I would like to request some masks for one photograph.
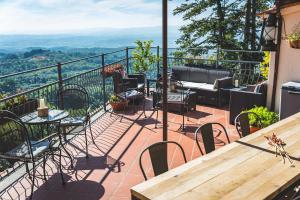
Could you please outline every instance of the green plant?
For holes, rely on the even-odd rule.
[[[300,33],[298,32],[294,32],[296,33],[293,33],[287,36],[288,40],[291,41],[296,41],[300,40]]]
[[[246,111],[248,112],[250,112],[254,113],[258,115],[260,119],[262,124],[262,128],[264,128],[279,121],[279,117],[277,113],[269,111],[268,108],[262,106],[258,107],[257,106],[249,110]],[[252,126],[258,126],[258,120],[256,116],[250,114],[249,117],[249,124]],[[243,111],[243,112],[247,112],[245,111]]]
[[[16,97],[16,102],[19,104],[25,104],[23,103],[27,102],[28,99],[27,98],[25,95],[21,95],[21,96]]]
[[[266,79],[267,81],[269,72],[270,58],[270,52],[266,52],[268,51],[264,52],[264,59],[260,64],[260,68],[261,74],[263,77],[265,81]]]
[[[133,52],[133,54],[132,52],[134,62],[133,64],[133,68],[135,73],[144,73],[149,70],[149,67],[157,61],[158,61],[159,57],[155,56],[151,51],[151,46],[153,42],[152,40],[146,41],[142,41],[138,40],[135,42],[137,46]]]
[[[109,102],[112,103],[116,103],[121,102],[121,99],[115,95],[111,95],[109,99]]]

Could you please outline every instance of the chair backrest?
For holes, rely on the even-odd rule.
[[[123,80],[122,80],[123,78],[121,73],[117,71],[113,73],[113,80],[114,92],[115,94],[119,94],[119,93],[123,92],[122,84]]]
[[[32,152],[31,145],[30,145],[28,132],[25,125],[24,124],[17,116],[12,113],[8,111],[1,111],[0,114],[0,121],[2,122],[0,125],[0,157],[3,158],[13,158],[11,159],[25,158],[25,156],[24,152],[30,153],[31,158],[33,157]],[[23,151],[20,151],[20,147],[21,149]],[[26,153],[27,157],[26,158],[28,158],[28,156]],[[19,149],[18,151],[16,150]]]
[[[242,112],[244,113],[240,113],[235,119],[235,126],[238,133],[240,137],[244,137],[250,134],[250,121],[249,116],[251,115],[256,118],[257,122],[258,122],[258,126],[261,127],[262,125],[260,117],[255,113],[251,112]]]
[[[176,145],[180,149],[186,164],[187,160],[183,149],[181,145],[176,142],[172,141],[162,141],[164,142],[160,142],[153,144],[145,149],[141,154],[140,156],[139,163],[142,173],[146,181],[147,179],[147,177],[143,167],[142,160],[143,156],[146,151],[149,151],[150,158],[155,176],[159,175],[169,170],[168,163],[168,144],[172,144]]]
[[[58,96],[59,108],[62,109],[67,110],[69,111],[71,115],[78,115],[87,114],[87,110],[88,110],[90,105],[90,101],[89,96],[85,88],[79,85],[75,84],[67,84],[69,85],[64,85],[60,91],[58,92]]]
[[[227,132],[225,128],[222,124],[218,123],[208,123],[199,127],[195,132],[195,137],[196,143],[202,155],[204,155],[204,154],[199,143],[198,137],[199,133],[201,134],[205,150],[206,154],[207,154],[215,150],[215,138],[216,136],[217,137],[223,133],[225,134],[226,138],[228,143],[230,143],[229,137]],[[217,126],[221,128],[221,129],[222,130],[218,129],[218,133],[215,137],[214,135],[214,130],[213,126]]]

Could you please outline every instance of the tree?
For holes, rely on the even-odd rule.
[[[181,27],[180,30],[182,34],[180,38],[177,41],[181,48],[214,48],[219,47],[225,49],[247,49],[257,50],[259,46],[259,40],[258,36],[261,29],[261,23],[256,14],[270,7],[274,2],[274,0],[188,0],[174,10],[174,15],[182,15],[184,20],[188,21],[188,24]],[[193,51],[194,55],[198,52]]]

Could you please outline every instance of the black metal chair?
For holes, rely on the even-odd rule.
[[[168,152],[167,148],[168,144],[173,144],[179,147],[183,156],[185,162],[186,164],[187,160],[183,149],[181,145],[176,142],[172,141],[162,141],[164,142],[159,142],[151,145],[144,150],[143,151],[140,156],[139,162],[140,168],[145,179],[146,181],[147,179],[147,177],[143,167],[142,160],[144,154],[148,149],[150,157],[154,173],[155,176],[159,175],[169,170],[168,161]]]
[[[242,112],[244,113],[240,113],[235,119],[235,126],[238,133],[240,137],[244,137],[250,134],[250,121],[249,116],[251,115],[255,117],[258,123],[258,127],[262,128],[262,123],[260,118],[256,113],[250,112]]]
[[[120,72],[117,71],[113,74],[114,90],[115,95],[119,97],[119,98],[129,102],[132,102],[133,105],[140,100],[144,101],[143,102],[143,113],[146,119],[146,116],[147,118],[145,111],[145,92],[140,90],[145,90],[143,89],[138,87],[138,79],[136,78],[123,78]],[[123,117],[123,114],[120,120],[121,121]],[[134,108],[134,113],[135,111],[135,106]],[[124,110],[125,112],[125,108],[124,106]]]
[[[86,157],[88,157],[88,148],[87,129],[89,126],[92,142],[95,144],[91,126],[90,105],[90,101],[89,96],[85,88],[79,85],[75,84],[69,84],[63,86],[60,90],[58,94],[58,102],[59,108],[67,111],[70,113],[69,117],[62,120],[60,126],[65,130],[70,127],[83,127],[83,129],[79,131],[73,132],[67,134],[81,135],[85,135]],[[81,133],[83,130],[83,134]]]
[[[169,95],[168,98],[168,104],[171,103],[172,103],[177,106],[179,106],[181,111],[182,117],[182,123],[178,130],[180,130],[184,131],[185,127],[185,112],[188,112],[189,110],[189,106],[188,102],[189,102],[190,91],[189,89],[187,90],[180,90],[180,95],[173,95],[175,96]],[[159,78],[156,83],[156,91],[157,92],[153,93],[153,107],[155,112],[156,110],[156,121],[155,128],[157,128],[158,120],[158,113],[159,111],[162,107],[162,97],[163,93],[162,82],[162,78]],[[187,116],[187,120],[189,121],[188,114]]]
[[[219,141],[220,142],[225,144],[225,142],[217,138],[223,133],[224,133],[227,139],[227,142],[230,143],[229,137],[227,132],[225,128],[222,124],[218,123],[208,123],[199,127],[195,132],[195,137],[196,143],[202,155],[204,155],[204,154],[200,146],[198,138],[199,133],[201,133],[202,139],[203,141],[206,154],[207,154],[215,150],[215,139]],[[218,131],[217,135],[215,137],[214,134],[214,125],[218,126],[222,129],[215,129],[216,130]]]
[[[60,132],[49,135],[41,140],[35,140],[29,136],[28,130],[23,122],[17,116],[12,113],[8,111],[1,111],[0,114],[0,158],[14,162],[18,161],[26,163],[26,170],[28,175],[32,182],[30,199],[32,200],[35,183],[36,178],[41,178],[36,175],[36,168],[42,158],[43,160],[43,178],[45,181],[47,180],[45,167],[47,158],[50,156],[54,156],[54,150],[57,148],[53,147],[57,140],[56,139]],[[62,158],[61,150],[58,147],[59,153],[59,160],[58,165],[59,171],[63,184],[65,183],[62,172],[61,158]],[[28,167],[28,163],[32,163],[32,174]],[[59,124],[56,125],[59,127]],[[59,128],[56,130],[59,131]]]

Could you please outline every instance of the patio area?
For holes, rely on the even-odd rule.
[[[92,128],[95,138],[96,145],[92,144],[90,137],[89,140],[89,158],[85,159],[85,148],[83,136],[77,136],[66,146],[74,158],[74,169],[64,169],[64,176],[67,184],[62,185],[60,177],[54,164],[49,161],[46,168],[47,172],[50,176],[47,182],[38,180],[33,199],[44,200],[52,199],[61,200],[66,200],[87,199],[91,200],[102,199],[131,199],[130,188],[144,181],[139,165],[139,158],[140,154],[145,148],[154,143],[162,140],[162,124],[159,124],[157,129],[155,129],[155,117],[156,113],[152,110],[152,100],[147,98],[146,109],[147,118],[145,118],[141,110],[133,114],[131,108],[126,112],[121,122],[120,115],[112,114],[110,112],[99,114],[92,124]],[[192,111],[188,113],[189,119],[184,132],[177,131],[182,122],[182,115],[171,113],[168,114],[168,140],[177,142],[183,147],[188,161],[195,159],[201,155],[194,139],[194,133],[197,127],[208,122],[218,122],[224,125],[228,132],[231,141],[236,141],[239,137],[234,126],[228,124],[228,120],[229,114],[226,108],[219,109],[205,106],[197,105],[196,111]],[[1,195],[1,199],[25,199],[25,196],[30,196],[30,180],[26,175],[17,182],[9,187],[7,191]],[[180,165],[184,162],[179,150],[174,147],[170,146],[168,155],[170,168],[174,168]],[[143,162],[148,176],[153,176],[150,160],[147,153]],[[62,164],[67,168],[70,165],[69,160],[65,159]],[[160,110],[158,120],[162,122],[162,113]],[[226,141],[222,134],[219,139]],[[217,147],[222,147],[224,144],[217,144]],[[39,167],[38,171],[42,172],[42,167]]]

